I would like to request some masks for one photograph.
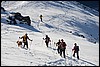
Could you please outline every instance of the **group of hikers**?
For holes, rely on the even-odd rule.
[[[57,50],[59,55],[60,53],[61,58],[62,56],[62,52],[65,59],[66,55],[65,54],[66,46],[67,46],[63,39],[60,40],[59,38],[59,40],[56,44],[56,46],[58,46]],[[75,43],[73,48],[72,51],[74,51],[73,56],[74,57],[75,57],[75,53],[77,53],[77,59],[79,59],[79,45],[78,47],[76,43]],[[45,41],[47,48],[50,41],[51,43],[50,36],[49,38],[47,34],[46,37],[47,38],[43,38]]]
[[[66,44],[62,38],[61,40],[59,39],[57,43],[53,42],[56,44],[57,48],[58,55],[59,54],[60,54],[61,58],[63,53],[63,57],[66,58],[65,52],[67,44]],[[28,40],[32,41],[33,40],[29,39],[28,34],[27,36],[27,32],[24,36],[18,38],[23,39],[24,46],[22,47],[25,48],[25,44],[28,50]],[[75,53],[78,53],[77,54],[77,59],[79,59],[79,45],[78,47],[76,43],[75,42],[73,49],[72,50],[74,53],[73,52],[73,57],[75,57]],[[48,47],[48,46],[51,41],[49,36],[47,34],[45,38],[42,39],[45,40],[45,43],[47,47]],[[44,16],[40,15],[40,21],[43,22],[42,17]],[[21,44],[23,43],[21,42],[20,42]]]
[[[56,43],[55,43],[58,48],[57,49],[58,55],[59,53],[62,58],[62,54],[63,52],[63,57],[66,58],[65,52],[67,44],[66,46],[66,44],[62,38],[61,40],[59,39],[60,40]],[[28,40],[32,41],[33,40],[29,39],[28,34],[27,36],[27,32],[24,36],[18,38],[23,39],[24,46],[22,47],[25,48],[25,44],[28,50]],[[74,50],[73,57],[75,57],[75,53],[77,53],[77,59],[79,59],[79,45],[78,47],[76,43],[75,42],[74,47],[72,50],[73,52]],[[49,36],[47,34],[45,38],[42,39],[45,40],[45,43],[47,47],[48,47],[48,46],[51,41]]]
[[[65,53],[66,47],[67,46],[63,39],[60,40],[60,38],[57,43],[55,43],[58,48],[57,49],[58,55],[59,53],[62,58],[62,53],[64,58],[66,57]],[[28,34],[27,36],[27,32],[24,36],[18,38],[23,39],[24,46],[22,47],[25,48],[25,44],[28,50],[28,40],[32,41],[33,40],[29,39]],[[74,50],[73,57],[75,57],[75,53],[77,53],[77,59],[79,59],[79,45],[78,47],[76,43],[75,42],[74,47],[72,50],[73,52]],[[45,43],[47,47],[48,47],[48,46],[51,41],[49,36],[47,34],[45,38],[42,39],[45,40]],[[40,15],[40,21],[43,22],[42,17],[44,16]],[[20,43],[21,43],[21,42],[20,41]]]

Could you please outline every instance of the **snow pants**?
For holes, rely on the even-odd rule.
[[[58,53],[60,53],[60,47],[57,48]]]
[[[75,58],[75,53],[78,53],[77,54],[77,59],[79,59],[79,52],[77,52],[79,51],[75,52],[75,50],[73,55]]]
[[[39,18],[41,19],[41,23],[42,21],[43,23],[42,18]]]
[[[26,42],[28,41],[24,42],[24,44],[23,48],[25,48],[25,44],[28,49],[28,42]]]
[[[45,42],[47,47],[48,47],[48,43],[50,42]]]
[[[60,55],[62,58],[62,52],[65,59],[65,48],[61,49],[60,50]]]

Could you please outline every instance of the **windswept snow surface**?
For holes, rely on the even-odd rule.
[[[3,1],[1,4],[1,6],[5,8],[6,12],[1,12],[1,66],[99,66],[99,16],[94,15],[94,14],[89,11],[87,11],[81,7],[77,7],[80,5],[73,1],[7,1]],[[6,20],[9,15],[12,12],[19,12],[24,16],[30,16],[31,20],[31,26],[24,24],[9,25]],[[56,42],[63,38],[67,45],[66,54],[66,59],[65,59],[58,54],[57,51],[57,46],[53,43]],[[23,49],[19,47],[18,46],[16,42],[17,41],[20,39],[18,38],[22,36],[26,33],[28,33],[29,38],[34,40],[32,42],[28,40],[29,48],[28,50]],[[78,61],[77,58],[72,57],[72,49],[73,45],[75,42],[79,45],[80,49],[79,54],[80,58]],[[46,34],[51,38],[51,41],[48,48],[47,48],[43,39],[44,38]],[[40,22],[39,15],[42,14],[43,16],[43,22]],[[84,38],[79,35],[82,35],[86,38]]]

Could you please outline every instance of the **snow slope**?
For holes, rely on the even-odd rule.
[[[80,7],[77,4],[77,2],[69,1],[8,1],[4,2],[4,0],[1,4],[1,6],[5,8],[6,12],[1,12],[1,65],[4,66],[98,66],[99,64],[99,16],[95,15],[96,14],[90,13],[93,11],[87,11],[82,7],[84,6]],[[24,16],[25,16],[29,15],[31,19],[32,23],[31,26],[29,26],[25,24],[21,24],[11,25],[7,24],[6,20],[9,15],[12,12],[19,12]],[[31,40],[32,38],[33,40],[32,42],[28,41],[30,50],[26,50],[18,47],[16,42],[20,36],[24,35],[27,32]],[[67,44],[66,55],[66,59],[62,58],[58,53],[57,55],[57,48],[54,43],[55,42],[63,38],[64,40]],[[71,50],[75,41],[80,47],[80,52],[79,50],[80,60],[76,60],[78,59],[72,57],[72,52]],[[46,34],[50,36],[51,40],[51,43],[50,43],[48,48],[46,47],[44,42],[42,38],[44,38]],[[40,22],[39,15],[42,14],[43,16],[43,22]],[[86,38],[84,38],[80,35],[82,35]]]

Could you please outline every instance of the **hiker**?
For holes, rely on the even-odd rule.
[[[66,44],[63,39],[61,39],[60,48],[60,55],[62,58],[62,53],[63,51],[63,55],[65,59],[65,50],[67,45]]]
[[[18,46],[18,47],[22,47],[22,41],[20,39],[16,42]]]
[[[58,46],[57,50],[59,54],[60,52],[60,42],[61,44],[60,40],[59,38],[59,40],[56,44],[56,46]]]
[[[43,16],[41,14],[40,17],[41,22],[43,22],[42,19]]]
[[[23,48],[24,48],[26,44],[27,48],[28,50],[28,43],[27,39],[29,39],[31,42],[32,40],[28,38],[30,37],[27,36],[27,32],[24,36],[20,37],[21,40],[23,37],[23,41],[24,45]]]
[[[75,53],[77,53],[77,59],[79,59],[79,45],[78,47],[76,43],[75,42],[74,47],[72,50],[73,52],[74,50],[73,57],[75,57]]]
[[[47,48],[49,43],[50,42],[52,41],[50,39],[47,34],[45,40],[44,38]]]

